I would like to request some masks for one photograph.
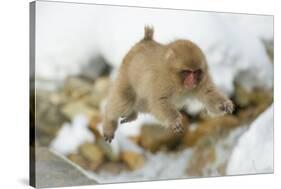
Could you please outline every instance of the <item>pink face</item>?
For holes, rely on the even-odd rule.
[[[188,89],[193,89],[198,86],[198,85],[202,79],[203,73],[204,72],[200,69],[196,70],[186,70],[182,71],[183,80],[184,86]]]

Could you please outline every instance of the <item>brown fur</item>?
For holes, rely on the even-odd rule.
[[[141,41],[134,45],[124,58],[116,80],[111,90],[106,107],[103,124],[104,138],[110,142],[113,138],[117,125],[118,118],[122,117],[121,123],[132,121],[136,119],[139,112],[151,113],[165,125],[174,129],[175,132],[182,132],[182,120],[181,115],[178,110],[182,107],[185,100],[190,97],[195,97],[205,104],[207,110],[211,113],[216,114],[232,113],[233,109],[233,103],[219,92],[213,83],[209,75],[205,57],[200,48],[189,40],[177,40],[171,43],[164,45],[153,40],[153,29],[149,27],[145,27],[145,33],[144,37]],[[182,70],[202,70],[203,75],[198,82],[198,85],[193,89],[187,89],[183,84],[183,80],[180,74]]]

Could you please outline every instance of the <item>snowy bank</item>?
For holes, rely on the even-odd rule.
[[[273,105],[267,110],[256,120],[252,124],[247,132],[243,134],[239,140],[237,145],[234,150],[227,167],[227,174],[229,175],[246,174],[273,173]]]

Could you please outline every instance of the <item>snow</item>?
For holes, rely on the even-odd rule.
[[[145,158],[146,158],[144,166],[140,169],[133,171],[124,171],[117,175],[102,171],[98,173],[88,171],[86,174],[88,177],[93,179],[101,183],[133,182],[138,181],[165,180],[170,179],[193,178],[195,177],[187,174],[187,170],[193,153],[193,149],[189,148],[181,151],[173,152],[158,152],[154,154],[149,153],[144,151]],[[230,153],[241,135],[245,131],[245,127],[241,126],[235,130],[227,136],[219,141],[215,148],[216,157],[215,161],[203,168],[203,176],[220,176],[220,173],[218,171],[219,167],[225,164],[229,158]]]
[[[179,152],[173,153],[169,153],[159,152],[155,154],[146,153],[146,162],[144,166],[140,169],[130,172],[125,171],[120,173],[119,175],[111,174],[107,172],[102,172],[98,174],[93,172],[87,172],[87,176],[101,183],[108,183],[127,182],[144,181],[159,180],[174,179],[187,178],[189,177],[185,174],[186,170],[186,165],[188,161],[191,156],[192,152],[191,150],[185,150]]]
[[[124,135],[120,133],[117,136],[117,140],[121,151],[127,151],[134,152],[140,154],[144,152],[144,149],[139,146],[131,141],[132,140],[128,140],[130,139]]]
[[[248,131],[243,134],[234,150],[227,167],[227,175],[246,174],[271,173],[273,172],[273,105],[267,109],[259,118],[252,123]]]
[[[118,121],[118,128],[115,133],[115,136],[113,140],[110,144],[112,149],[115,154],[119,154],[122,151],[130,151],[138,153],[143,153],[143,149],[138,146],[127,138],[131,136],[135,136],[139,135],[142,125],[147,124],[155,124],[160,123],[152,115],[146,114],[139,114],[138,119],[129,123],[120,124],[120,121]],[[102,123],[99,123],[97,127],[100,133],[103,133],[102,127]]]
[[[229,95],[233,92],[233,82],[242,71],[244,77],[237,82],[244,83],[248,83],[246,87],[250,89],[254,87],[265,87],[272,88],[272,81],[273,69],[269,59],[266,54],[261,39],[268,39],[273,38],[273,16],[217,13],[192,11],[134,8],[124,7],[92,5],[37,2],[36,43],[36,48],[37,78],[45,78],[61,80],[69,74],[73,74],[78,73],[82,65],[86,63],[93,56],[100,54],[104,56],[106,60],[116,68],[120,65],[124,56],[133,44],[143,37],[143,27],[148,24],[154,26],[155,30],[155,39],[160,42],[167,43],[173,40],[181,38],[192,40],[200,46],[206,54],[211,74],[216,84],[225,92]],[[249,84],[247,74],[255,77]]]
[[[64,123],[62,127],[53,141],[51,142],[50,147],[52,150],[58,153],[65,155],[76,152],[79,146],[84,143],[87,142],[92,142],[95,140],[94,136],[90,131],[88,128],[88,119],[85,115],[81,114],[79,114],[74,117],[72,123]]]

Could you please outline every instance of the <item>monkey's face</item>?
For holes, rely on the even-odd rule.
[[[172,51],[168,53],[170,53],[170,61],[171,69],[175,78],[181,86],[188,90],[191,90],[195,88],[203,81],[205,74],[207,71],[207,66],[205,58],[202,52],[199,47],[196,46],[196,45],[189,41],[181,41],[175,42],[172,47]]]
[[[202,81],[203,75],[204,74],[202,69],[193,70],[187,69],[185,69],[181,71],[180,76],[183,84],[185,88],[189,89],[193,89],[197,87],[200,83]]]

